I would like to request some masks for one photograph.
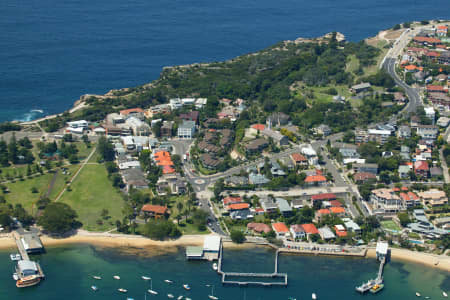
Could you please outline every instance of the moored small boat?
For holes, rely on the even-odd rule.
[[[35,285],[39,283],[41,279],[38,276],[34,275],[29,275],[31,276],[23,277],[16,281],[16,285],[18,288],[27,287]]]
[[[97,291],[98,290],[97,286],[93,285],[92,284],[91,288],[93,291]]]
[[[183,288],[187,290],[190,290],[191,289],[189,285],[187,284],[183,284]]]
[[[158,293],[158,292],[151,289],[146,290],[148,291],[148,293],[155,295],[159,294]]]
[[[181,295],[176,299],[178,300],[182,300],[183,298],[183,296]]]
[[[97,280],[101,280],[103,278],[99,276],[93,276],[93,279]]]
[[[134,300],[134,298],[127,297],[127,300]]]
[[[145,276],[141,276],[142,279],[147,281],[151,279],[150,277]]]
[[[208,295],[209,298],[213,300],[218,300],[219,298],[215,296],[211,295]]]
[[[166,279],[166,280],[163,281],[170,284],[174,282],[171,280]]]
[[[127,290],[123,288],[119,288],[118,291],[122,293],[127,293]]]
[[[167,294],[167,297],[171,299],[175,298],[174,297],[174,295],[172,294]]]
[[[120,276],[116,275],[114,275],[113,278],[117,280],[120,280],[121,279]]]
[[[417,292],[414,294],[418,297],[421,297],[421,294],[418,292]]]
[[[18,261],[22,259],[20,254],[16,253],[18,254],[10,254],[10,259],[13,261]]]
[[[444,290],[442,293],[443,297],[447,298],[448,296],[448,295]]]
[[[317,299],[317,297],[315,293],[312,293],[312,298],[313,300]]]
[[[212,267],[214,271],[217,271],[218,270],[218,266],[217,263],[213,263]]]

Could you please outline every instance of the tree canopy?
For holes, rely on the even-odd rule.
[[[54,202],[47,205],[43,212],[42,216],[38,220],[38,225],[42,226],[45,230],[53,234],[63,234],[79,227],[80,223],[76,220],[77,214],[70,206],[64,203],[58,202]]]

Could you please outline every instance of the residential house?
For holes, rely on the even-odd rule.
[[[292,161],[293,161],[295,165],[300,166],[306,166],[308,165],[308,161],[306,157],[299,153],[294,153],[292,154],[291,155]]]
[[[208,169],[215,169],[220,165],[221,161],[210,154],[209,153],[205,153],[200,156],[200,160],[203,166]]]
[[[266,128],[260,133],[269,139],[272,138],[272,139],[278,146],[282,146],[289,145],[289,141],[287,136],[283,135],[278,131],[275,131],[269,128]]]
[[[327,180],[325,176],[321,175],[311,175],[306,177],[305,181],[304,181],[306,185],[311,186],[323,186],[327,184]]]
[[[242,203],[242,198],[238,196],[239,197],[235,197],[229,196],[224,198],[223,197],[222,202],[224,207],[229,205],[238,203]]]
[[[284,217],[288,217],[292,215],[292,209],[289,204],[288,201],[282,198],[276,198],[275,201],[278,207],[280,212]]]
[[[326,216],[330,216],[331,214],[330,210],[326,208],[324,208],[316,211],[315,215],[315,219],[317,223],[323,222],[322,221]]]
[[[411,137],[411,129],[410,127],[406,125],[403,125],[399,127],[397,133],[397,137],[400,139],[406,139]]]
[[[392,132],[389,130],[370,129],[368,131],[368,141],[373,141],[382,144],[386,143]]]
[[[377,179],[376,175],[372,173],[366,172],[358,172],[353,175],[353,178],[356,183],[361,184],[359,183],[364,183],[370,181],[376,181]]]
[[[283,222],[280,222],[276,223],[272,223],[272,229],[275,231],[277,238],[284,238],[289,236],[289,230],[287,226]]]
[[[200,109],[204,107],[207,103],[207,98],[197,98],[195,102],[195,107],[198,109]]]
[[[435,121],[435,113],[434,108],[429,106],[430,107],[424,107],[424,109],[426,117],[427,117],[432,120],[432,124],[434,125]]]
[[[232,176],[225,178],[224,182],[226,184],[224,185],[236,187],[237,186],[244,186],[249,184],[248,178],[243,176]]]
[[[252,222],[247,224],[247,230],[254,232],[252,233],[260,234],[264,233],[266,234],[270,232],[272,230],[270,226],[266,224],[262,223],[254,223]]]
[[[309,240],[311,235],[318,234],[319,234],[319,232],[315,225],[311,223],[307,223],[309,224],[301,224],[302,228],[303,228],[308,239]]]
[[[127,118],[124,124],[121,124],[118,126],[122,128],[126,126],[133,132],[133,135],[138,136],[147,136],[150,134],[151,130],[150,126],[146,123],[144,122],[140,119],[136,117],[132,116]]]
[[[424,204],[424,205],[428,205],[432,207],[444,205],[448,203],[448,199],[444,191],[441,191],[436,189],[432,189],[427,191],[421,192],[419,192],[418,195],[421,199]]]
[[[409,177],[409,172],[411,171],[411,167],[407,165],[400,165],[398,169],[398,172],[400,179],[408,179]]]
[[[250,173],[249,176],[249,180],[250,184],[257,185],[263,185],[271,181],[265,176],[266,175],[260,174]]]
[[[304,207],[304,201],[300,199],[293,199],[290,204],[291,208],[296,209],[300,209]]]
[[[172,136],[173,121],[163,121],[163,123],[160,129],[160,131],[161,137],[165,137],[168,138]]]
[[[441,93],[445,94],[449,91],[442,86],[438,85],[427,85],[426,88],[427,93]]]
[[[450,64],[450,51],[444,51],[446,52],[441,52],[441,53],[437,59],[438,63],[441,64],[448,64],[446,65]]]
[[[371,87],[371,84],[369,83],[362,83],[352,86],[350,90],[355,93],[358,94],[362,92],[368,91]]]
[[[358,159],[360,156],[358,152],[357,151],[357,146],[352,144],[341,144],[338,146],[339,152],[344,159]]]
[[[278,205],[276,203],[269,199],[265,199],[260,201],[261,206],[264,210],[264,212],[268,213],[272,213],[277,211],[278,207]]]
[[[322,124],[315,128],[315,132],[324,136],[325,137],[331,134],[332,132],[331,128],[327,125],[326,124]]]
[[[371,202],[373,205],[374,209],[383,214],[386,213],[397,213],[404,209],[401,198],[397,195],[395,193],[392,189],[382,188],[380,189],[376,189],[372,191],[370,198]]]
[[[144,110],[140,108],[130,108],[132,109],[128,109],[122,110],[120,112],[120,116],[121,116],[125,119],[132,117],[139,118],[137,119],[144,120]]]
[[[450,118],[446,117],[441,117],[437,120],[436,124],[441,127],[445,128],[449,125],[450,121]],[[450,101],[450,98],[449,99]]]
[[[340,224],[338,224],[334,226],[334,228],[335,232],[338,237],[345,237],[347,236],[347,232],[346,228],[342,225]]]
[[[196,128],[196,123],[193,121],[189,121],[183,120],[182,124],[179,125],[178,130],[178,136],[179,138],[188,139],[192,139],[194,135]]]
[[[141,213],[145,216],[143,217],[149,218],[147,217],[158,219],[156,218],[161,218],[167,215],[168,214],[168,210],[167,206],[154,205],[150,204],[146,204],[141,208]]]
[[[332,193],[322,193],[324,194],[320,194],[312,195],[311,197],[311,201],[313,205],[316,202],[329,201],[336,200],[336,195]]]
[[[400,155],[404,160],[409,161],[410,159],[410,148],[407,146],[402,145],[401,147],[400,154]]]
[[[302,226],[303,225],[295,224],[290,226],[290,231],[292,236],[295,240],[302,239],[306,237],[306,233]]]
[[[433,45],[440,44],[441,42],[439,39],[430,37],[420,36],[415,36],[413,40],[417,43],[419,44],[428,45]]]
[[[194,124],[198,124],[199,120],[199,112],[197,111],[191,111],[187,113],[180,114],[180,119],[183,120],[188,121],[192,121],[196,123]]]
[[[340,206],[333,206],[329,208],[330,213],[335,215],[339,217],[340,218],[345,217],[347,213],[344,207]]]
[[[360,234],[361,233],[361,229],[360,226],[351,219],[349,218],[343,218],[342,221],[343,221],[346,228],[349,232],[354,232],[352,233]]]
[[[308,159],[308,163],[311,165],[317,165],[318,163],[318,157],[316,151],[311,147],[313,146],[309,145],[305,147],[302,147],[301,149],[301,153]]]
[[[131,187],[138,189],[143,189],[148,188],[148,182],[145,175],[140,168],[129,168],[131,169],[126,169],[121,172],[123,181],[126,185],[126,190],[129,191]]]
[[[325,241],[328,240],[334,239],[336,237],[329,227],[326,226],[318,229],[321,239]]]
[[[414,171],[416,174],[416,175],[424,177],[428,177],[429,167],[428,162],[424,161],[418,161],[414,162]]]
[[[181,108],[183,105],[183,104],[180,98],[173,98],[169,100],[169,105],[173,111],[174,110]]]
[[[406,192],[401,192],[399,195],[403,203],[403,206],[406,208],[410,208],[420,204],[419,197],[415,194],[412,192],[404,193]]]
[[[376,175],[378,172],[378,165],[373,163],[368,163],[366,164],[354,164],[353,167],[356,173],[371,173]]]
[[[441,177],[443,176],[443,172],[441,168],[436,166],[435,167],[431,167],[430,170],[430,175],[432,178]]]
[[[446,25],[439,25],[438,27],[437,25],[436,35],[440,37],[445,37],[447,36],[448,28]]]
[[[229,212],[240,210],[249,210],[250,206],[248,203],[244,202],[239,202],[241,203],[233,203],[226,206],[226,210]]]
[[[250,152],[259,152],[267,147],[269,143],[265,139],[261,138],[258,138],[245,145],[246,150]]]

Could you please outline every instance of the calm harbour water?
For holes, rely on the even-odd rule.
[[[443,18],[450,19],[450,0],[380,0],[376,1],[358,0],[322,0],[316,1],[294,0],[244,0],[240,1],[220,0],[215,1],[157,0],[96,0],[68,0],[64,1],[48,0],[1,0],[0,8],[0,121],[17,119],[26,120],[62,111],[70,107],[84,93],[104,93],[111,89],[140,85],[157,78],[163,66],[206,61],[218,61],[264,48],[282,40],[316,36],[333,31],[339,31],[345,34],[349,40],[360,40],[403,21]]]
[[[339,258],[307,256],[280,256],[279,272],[288,272],[289,280],[289,287],[251,287],[221,286],[220,277],[214,273],[209,262],[194,262],[185,260],[183,248],[178,253],[146,257],[139,255],[139,251],[135,254],[121,254],[115,250],[99,249],[84,245],[53,248],[47,249],[47,253],[34,258],[40,261],[47,278],[38,286],[17,290],[11,276],[13,264],[5,251],[0,252],[0,299],[63,299],[67,300],[84,299],[125,299],[130,296],[136,299],[144,299],[145,290],[149,288],[149,283],[142,280],[141,275],[153,277],[153,289],[160,293],[156,296],[147,294],[147,299],[167,299],[167,294],[171,293],[176,296],[184,295],[194,299],[206,299],[210,291],[204,284],[215,284],[215,294],[221,299],[253,299],[257,300],[286,299],[291,296],[301,299],[311,299],[311,293],[315,292],[319,299],[343,299],[347,300],[369,298],[392,300],[405,299],[416,299],[415,292],[419,291],[423,296],[428,296],[432,299],[442,299],[442,290],[450,291],[450,278],[448,272],[440,271],[409,263],[390,262],[386,267],[384,276],[386,285],[384,290],[378,294],[361,296],[353,290],[356,285],[376,275],[378,265],[374,259]],[[265,247],[247,250],[225,250],[224,267],[225,271],[256,272],[273,272],[273,251]],[[193,288],[188,292],[181,287],[185,282]],[[125,296],[116,290],[121,287],[129,290]],[[91,275],[100,275],[104,278],[99,281],[92,279]],[[164,284],[163,279],[170,279],[174,281],[173,285]],[[89,288],[94,283],[99,289],[96,293]],[[121,280],[113,280],[112,275],[119,275]]]

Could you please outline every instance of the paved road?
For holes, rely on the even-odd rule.
[[[397,85],[404,89],[405,92],[408,97],[409,101],[407,105],[404,110],[404,113],[411,113],[416,111],[419,106],[423,106],[420,96],[420,92],[418,88],[414,88],[408,85],[399,78],[395,71],[396,59],[394,58],[387,58],[384,63],[383,67],[387,72],[394,80]]]

